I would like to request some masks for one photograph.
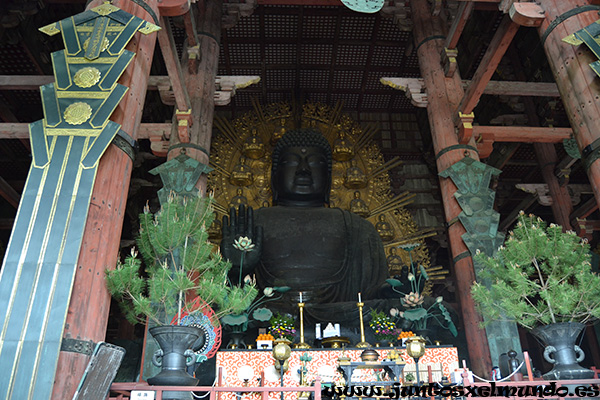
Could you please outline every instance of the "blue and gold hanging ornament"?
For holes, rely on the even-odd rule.
[[[110,4],[105,4],[41,28],[42,32],[51,35],[62,33],[65,49],[52,54],[55,82],[41,87],[44,118],[29,125],[32,154],[32,162],[0,275],[0,365],[7,366],[0,375],[0,399],[49,399],[51,395],[67,312],[99,159],[120,130],[120,125],[108,119],[129,88],[116,83],[135,55],[124,48],[136,32],[149,33],[161,29]]]

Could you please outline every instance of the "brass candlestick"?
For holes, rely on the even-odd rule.
[[[295,348],[304,349],[308,349],[312,348],[308,344],[304,342],[304,336],[303,315],[303,309],[305,305],[305,303],[304,302],[300,302],[299,304],[298,302],[300,321],[300,342],[294,346],[296,347]]]
[[[355,345],[358,348],[364,348],[371,347],[371,346],[365,339],[364,328],[363,315],[362,311],[364,304],[363,302],[358,302],[357,305],[359,310],[360,326],[361,341]]]

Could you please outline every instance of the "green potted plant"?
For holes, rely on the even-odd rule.
[[[425,285],[423,284],[430,278],[422,265],[416,266],[412,259],[411,251],[420,245],[416,243],[399,246],[409,253],[410,265],[409,269],[402,280],[394,279],[388,279],[387,281],[395,292],[401,295],[400,301],[405,308],[404,312],[392,307],[389,314],[398,319],[403,319],[412,324],[412,329],[418,334],[422,336],[427,337],[432,322],[451,332],[453,336],[457,337],[457,329],[448,310],[443,304],[443,297],[439,296],[434,299],[424,296],[422,292]]]
[[[242,312],[229,314],[222,317],[221,321],[224,326],[229,332],[230,339],[227,348],[247,348],[244,339],[246,332],[251,324],[266,323],[273,317],[272,311],[264,305],[268,302],[280,299],[285,292],[289,291],[290,287],[286,286],[280,287],[266,287],[263,291],[262,296],[258,297]],[[242,284],[243,285],[250,284],[255,285],[255,280],[247,275]],[[274,297],[277,292],[278,296]]]
[[[591,271],[591,256],[587,242],[570,231],[564,232],[561,226],[553,224],[548,225],[541,219],[533,215],[526,215],[521,211],[517,223],[495,256],[490,257],[479,251],[474,258],[482,266],[480,274],[481,282],[473,285],[472,294],[479,311],[488,320],[502,319],[515,322],[528,329],[545,344],[544,358],[555,366],[553,370],[543,375],[546,380],[592,378],[593,372],[576,364],[583,359],[583,352],[574,342],[587,324],[595,322],[600,316],[600,277]]]
[[[193,343],[205,337],[204,332],[197,327],[182,325],[183,317],[201,313],[208,307],[212,308],[214,323],[218,323],[218,318],[231,313],[240,313],[247,309],[257,295],[257,288],[251,283],[240,287],[227,285],[227,274],[232,265],[223,259],[208,240],[208,229],[214,217],[210,198],[197,196],[191,197],[179,197],[171,194],[157,213],[152,214],[147,205],[140,217],[140,227],[137,244],[145,266],[142,271],[142,261],[135,250],[122,262],[118,261],[115,270],[106,270],[106,283],[108,291],[119,303],[126,316],[132,322],[149,323],[154,326],[148,330],[161,346],[152,360],[159,367],[162,359],[162,372],[147,381],[151,384],[167,385],[194,385],[199,381],[186,373],[186,360],[194,354],[190,349]]]

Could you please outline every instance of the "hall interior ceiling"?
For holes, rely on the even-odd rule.
[[[285,0],[259,0],[251,15],[231,19],[231,7],[244,1],[224,1],[224,11],[231,27],[222,31],[218,75],[259,75],[261,79],[259,83],[237,91],[229,105],[216,107],[216,114],[225,118],[236,118],[251,110],[253,98],[264,104],[282,101],[313,101],[333,106],[338,102],[343,102],[344,111],[362,124],[376,123],[380,131],[375,137],[386,159],[399,156],[405,164],[391,173],[393,191],[398,194],[408,190],[417,194],[415,202],[408,206],[420,225],[437,228],[439,234],[431,246],[446,247],[443,212],[435,163],[425,108],[415,107],[404,92],[380,83],[382,77],[420,78],[419,65],[411,30],[409,2],[388,0],[385,5],[396,7],[396,16],[383,12],[364,14],[351,11],[336,0],[313,0],[304,2]],[[0,239],[6,244],[30,162],[30,147],[27,139],[13,135],[11,127],[43,118],[39,90],[27,77],[47,77],[53,73],[49,53],[64,48],[60,36],[49,37],[39,32],[37,28],[84,11],[86,0],[5,0],[0,3],[0,121],[2,127],[0,145]],[[501,229],[509,228],[514,220],[514,212],[523,209],[552,221],[551,207],[539,203],[534,195],[515,188],[518,183],[544,184],[532,144],[496,143],[490,157],[485,161],[503,171],[495,185],[497,191],[496,206],[501,215]],[[534,28],[521,27],[491,80],[498,81],[554,82]],[[504,14],[498,10],[498,1],[476,2],[457,46],[459,69],[464,80],[472,78]],[[475,111],[475,122],[484,125],[527,125],[530,120],[525,110],[526,92],[519,95],[483,95]],[[148,140],[141,140],[132,180],[129,215],[133,218],[148,199],[154,198],[161,185],[159,178],[149,174],[148,170],[165,161],[150,154]],[[560,160],[565,165],[570,164],[569,185],[576,185],[574,210],[581,214],[595,204],[584,169],[567,155],[562,144],[555,144]],[[568,122],[559,97],[531,97],[541,124],[568,128]],[[142,123],[171,121],[174,106],[163,103],[157,87],[149,87]],[[461,2],[435,0],[450,25]],[[185,40],[182,18],[170,18],[179,53]],[[157,44],[151,76],[167,76],[167,71]],[[134,225],[125,219],[124,239],[132,238]]]

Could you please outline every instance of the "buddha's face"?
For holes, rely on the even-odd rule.
[[[323,205],[327,196],[329,190],[330,182],[328,171],[327,157],[323,150],[318,147],[306,147],[294,146],[286,149],[282,152],[278,162],[277,175],[273,182],[274,187],[278,193],[278,201],[280,204],[293,203],[300,205]]]

